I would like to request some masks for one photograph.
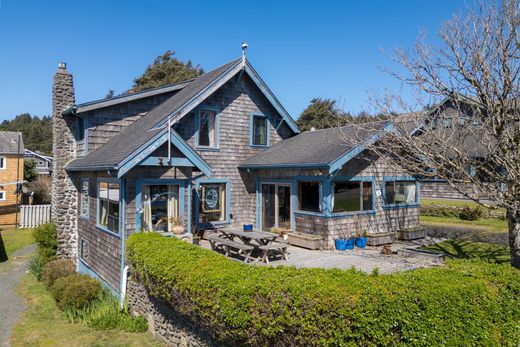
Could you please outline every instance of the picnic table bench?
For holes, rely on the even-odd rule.
[[[211,247],[214,249],[221,247],[225,252],[225,256],[229,256],[229,249],[236,249],[239,254],[245,254],[244,262],[248,262],[251,255],[254,250],[257,249],[261,251],[261,255],[256,259],[269,264],[269,254],[276,252],[281,254],[283,259],[288,260],[287,243],[281,242],[275,242],[279,235],[273,233],[262,231],[244,231],[239,228],[233,227],[225,227],[223,228],[216,229],[216,233],[212,233],[206,237],[210,243]]]
[[[237,254],[243,254],[245,257],[243,262],[248,262],[254,247],[250,245],[239,242],[236,242],[227,238],[219,236],[216,232],[206,236],[213,250],[218,249],[220,246],[224,251],[226,256],[230,256],[230,250],[233,249],[237,250]]]

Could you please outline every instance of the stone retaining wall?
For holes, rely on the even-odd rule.
[[[210,346],[224,346],[213,339],[210,334],[200,328],[191,322],[190,318],[183,315],[175,311],[169,304],[165,302],[150,296],[142,284],[138,283],[133,280],[129,279],[127,285],[127,291],[126,296],[130,311],[135,315],[142,315],[147,319],[149,332],[156,338],[170,346],[191,346],[195,347]]]

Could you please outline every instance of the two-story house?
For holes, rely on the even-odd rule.
[[[0,131],[0,227],[12,226],[17,224],[17,213],[19,206],[21,195],[21,191],[20,187],[23,182],[24,168],[24,144],[21,132],[16,132]]]
[[[25,149],[25,153],[24,158],[25,161],[35,161],[35,169],[38,175],[46,176],[50,176],[52,171],[53,163],[53,157],[47,156],[37,152],[32,151],[28,149]]]
[[[191,80],[141,92],[75,105],[73,80],[64,63],[60,63],[53,85],[53,132],[54,138],[53,215],[58,227],[59,255],[77,259],[79,271],[98,277],[116,292],[120,292],[125,265],[125,241],[130,234],[142,231],[164,231],[182,223],[187,233],[217,225],[235,225],[252,224],[258,229],[267,230],[275,226],[284,226],[300,232],[320,234],[330,246],[339,235],[363,231],[370,233],[397,230],[418,225],[419,188],[417,182],[404,174],[396,165],[374,157],[360,145],[349,145],[342,140],[344,134],[355,131],[352,127],[339,128],[301,133],[295,122],[244,56]],[[389,128],[386,122],[377,122],[359,136],[367,141],[375,141]]]

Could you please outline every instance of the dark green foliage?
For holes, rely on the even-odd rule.
[[[198,66],[194,66],[190,60],[183,62],[174,57],[175,52],[168,50],[165,53],[157,57],[154,61],[154,63],[148,66],[143,74],[134,80],[132,91],[138,91],[146,89],[158,87],[194,78],[204,73],[203,69]]]
[[[25,160],[24,163],[24,180],[28,182],[32,182],[36,180],[38,178],[38,174],[36,170],[36,162],[33,160]]]
[[[385,116],[373,116],[365,112],[360,113],[356,116],[344,111],[337,106],[337,101],[332,99],[313,98],[309,105],[301,114],[296,122],[299,128],[303,131],[308,131],[312,128],[319,129],[324,129],[334,127],[344,126],[353,123],[363,123],[385,119]]]
[[[22,132],[23,140],[25,148],[48,155],[52,155],[52,122],[51,117],[47,116],[40,118],[36,116],[31,116],[28,112],[17,116],[12,120],[4,120],[0,125],[0,130],[7,131],[17,131]]]
[[[54,283],[57,279],[71,275],[76,273],[75,265],[72,260],[66,259],[57,259],[49,262],[44,266],[43,275],[44,284],[48,288],[52,287]]]
[[[56,258],[57,246],[58,246],[56,230],[56,225],[52,223],[48,223],[40,226],[34,229],[33,234],[34,239],[38,247],[37,251],[37,255],[44,264]]]
[[[357,271],[252,266],[230,260],[219,254],[173,239],[166,239],[154,233],[133,234],[128,241],[128,257],[134,279],[143,282],[152,296],[164,300],[181,313],[212,333],[222,342],[232,345],[267,346],[356,346],[369,345],[380,346],[397,345],[420,346],[466,346],[477,345],[488,346],[513,345],[520,340],[520,272],[512,267],[476,261],[449,261],[446,267],[418,270],[388,275],[367,275]]]
[[[464,206],[462,210],[459,215],[459,218],[463,220],[474,221],[479,219],[483,217],[484,211],[481,206],[476,206],[472,208],[468,206]]]
[[[447,206],[431,205],[421,205],[420,210],[420,214],[424,216],[443,217],[453,217],[458,218],[460,214],[460,208],[456,207]]]
[[[93,278],[86,275],[75,275],[71,276],[68,276],[69,282],[65,285],[59,301],[58,300],[58,305],[62,308],[80,309],[84,308],[98,298],[101,293],[101,286],[99,282]]]
[[[35,181],[31,182],[27,185],[28,189],[33,193],[33,204],[51,204],[51,179],[46,176],[39,176]]]
[[[40,281],[43,279],[44,262],[42,261],[40,257],[36,256],[33,256],[29,261],[28,265],[28,269],[30,273],[34,275],[37,280]]]

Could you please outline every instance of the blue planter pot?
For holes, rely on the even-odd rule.
[[[355,246],[359,248],[364,248],[366,247],[367,239],[366,237],[359,237],[355,239]]]
[[[341,239],[336,239],[335,242],[335,246],[336,250],[338,250],[343,251],[347,249],[347,248],[346,244],[347,240]]]
[[[355,241],[355,239],[350,239],[346,240],[346,249],[354,249]]]
[[[243,225],[243,230],[246,231],[252,231],[253,229],[253,225],[251,224],[247,224]]]

